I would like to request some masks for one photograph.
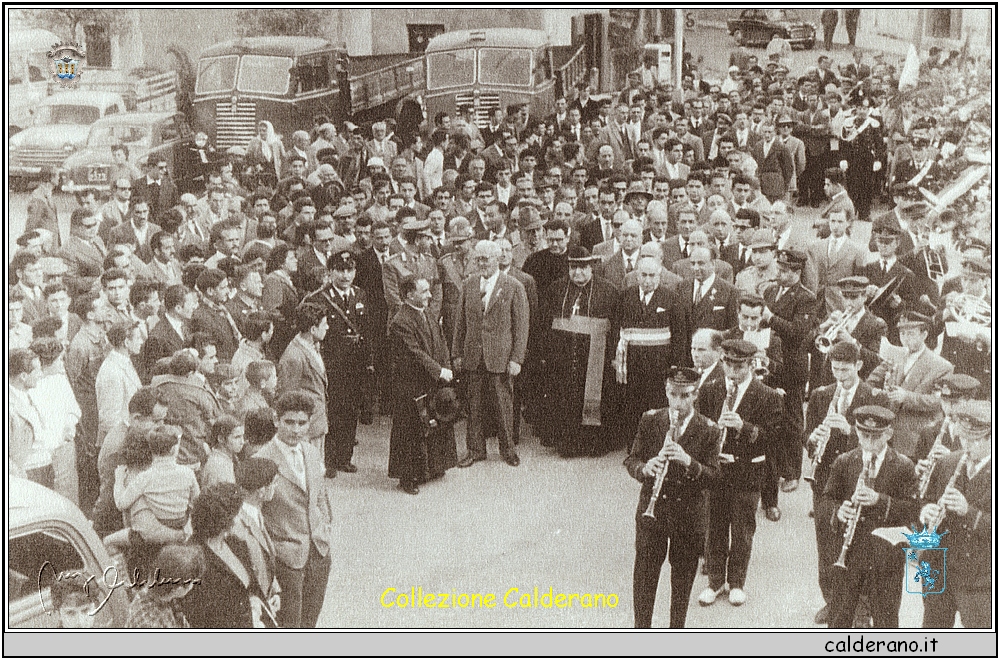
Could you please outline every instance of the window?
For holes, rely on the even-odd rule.
[[[148,146],[151,142],[150,138],[151,134],[150,128],[146,126],[95,124],[92,128],[87,142],[88,146],[109,146],[119,143],[130,145],[130,151],[133,146]]]
[[[39,108],[36,118],[35,123],[40,126],[58,124],[83,125],[91,125],[101,117],[99,108],[85,105],[47,105]]]
[[[427,60],[428,88],[434,90],[453,86],[472,85],[475,80],[475,51],[471,49],[442,52],[429,54]]]
[[[500,84],[522,86],[530,86],[532,82],[532,55],[530,50],[516,49],[482,48],[480,52],[479,71],[479,81],[484,84]]]
[[[96,24],[84,25],[84,31],[87,56],[86,60],[87,66],[98,68],[112,68],[111,44],[108,26],[104,24]]]
[[[57,532],[46,530],[10,539],[8,546],[8,568],[9,602],[31,597],[37,599],[40,582],[42,588],[47,589],[54,581],[56,574],[63,571],[83,570],[86,562],[74,546]],[[50,562],[53,571],[40,571],[46,561]]]
[[[310,56],[300,59],[295,69],[297,88],[297,93],[305,93],[313,91],[326,89],[330,87],[332,70],[331,54],[320,54]]]
[[[414,53],[421,53],[425,51],[428,44],[431,39],[445,32],[445,24],[407,24],[408,42],[409,52]]]
[[[178,139],[180,132],[174,117],[170,118],[163,123],[160,130],[161,139],[161,143],[166,143]]]
[[[239,91],[264,94],[283,95],[288,92],[290,77],[293,61],[287,57],[252,55],[246,55],[241,58],[237,87]]]
[[[218,92],[228,92],[235,86],[236,72],[238,57],[233,55],[200,60],[196,86],[196,93],[203,94]]]

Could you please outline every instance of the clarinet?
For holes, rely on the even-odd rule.
[[[655,519],[654,509],[662,488],[669,466],[668,461],[657,474],[654,481],[653,490],[648,504],[643,516]],[[658,456],[664,458],[666,454],[666,450],[669,445],[676,442],[677,413],[672,410],[669,413],[671,425]]]
[[[923,499],[928,489],[933,471],[939,459],[931,457],[930,462],[925,472],[921,476],[918,491],[919,498]],[[949,420],[945,416],[940,430],[928,455],[933,455],[937,449],[943,445],[943,437],[949,425]]]
[[[944,495],[948,490],[954,488],[957,478],[965,467],[968,460],[968,453],[964,452],[959,460],[953,473],[940,497],[937,502],[939,509],[937,516],[933,519],[933,525],[929,528],[936,531],[943,522],[946,516],[946,510],[943,503]]]
[[[809,462],[809,467],[808,476],[802,476],[806,481],[811,483],[815,481],[815,473],[818,466],[821,462],[827,446],[832,434],[830,427],[826,424],[826,418],[816,429],[821,430],[821,439],[817,441],[813,456]],[[827,417],[837,412],[836,408],[841,394],[841,385],[838,383],[827,412]]]
[[[854,505],[855,513],[854,517],[847,524],[844,534],[842,547],[838,559],[833,565],[839,568],[846,569],[846,557],[854,538],[861,515],[862,506],[859,504]],[[870,479],[868,472],[868,468],[864,468],[859,475],[855,490],[855,494],[861,489],[867,487],[867,483]]]

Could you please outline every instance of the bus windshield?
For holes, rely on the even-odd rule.
[[[196,86],[196,93],[201,94],[219,92],[228,92],[232,90],[235,84],[237,63],[238,57],[234,55],[204,59],[199,62]]]
[[[429,54],[427,60],[428,89],[432,90],[455,86],[472,85],[475,80],[475,52],[472,48],[463,50],[440,52]]]
[[[521,49],[482,48],[479,52],[479,82],[483,84],[498,84],[522,86],[530,86],[532,82],[532,70],[531,65],[532,55],[530,50]]]
[[[251,55],[244,55],[241,59],[237,89],[242,92],[283,95],[288,92],[290,77],[290,73],[293,63],[291,58],[275,56]]]

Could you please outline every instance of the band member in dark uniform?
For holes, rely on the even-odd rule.
[[[750,363],[758,350],[757,346],[744,340],[728,340],[723,342],[725,378],[702,385],[697,404],[698,412],[716,421],[723,431],[719,478],[713,480],[710,491],[709,524],[706,565],[710,585],[699,596],[699,603],[707,607],[728,590],[730,603],[738,606],[746,602],[745,582],[756,525],[756,512],[760,498],[761,485],[766,469],[765,460],[771,460],[777,450],[777,439],[784,431],[785,417],[780,393],[766,386],[753,376]]]
[[[992,511],[991,406],[988,401],[964,401],[953,409],[956,430],[964,450],[953,452],[941,459],[932,475],[920,514],[920,522],[930,529],[944,516],[940,528],[947,531],[948,560],[946,589],[941,593],[928,595],[924,600],[923,628],[949,628],[955,626],[955,613],[960,613],[963,628],[990,628],[993,607],[991,542],[993,538]]]
[[[668,407],[649,411],[642,416],[633,448],[624,463],[630,475],[642,484],[636,515],[636,552],[633,577],[633,599],[636,628],[650,628],[661,568],[669,550],[671,573],[670,628],[684,628],[690,596],[698,565],[698,555],[704,543],[704,518],[700,515],[705,499],[705,488],[710,479],[718,475],[721,431],[712,421],[694,410],[699,374],[694,369],[674,367],[665,385]]]
[[[801,276],[807,260],[806,255],[796,250],[781,250],[778,258],[779,274],[776,284],[764,292],[765,307],[762,326],[771,328],[781,339],[784,351],[782,388],[785,392],[784,401],[790,424],[787,435],[781,438],[782,444],[776,467],[768,483],[763,485],[762,500],[767,518],[776,522],[780,517],[778,506],[778,476],[785,478],[784,491],[793,491],[797,487],[802,465],[801,446],[802,410],[806,383],[808,378],[808,355],[806,341],[816,322],[817,297],[801,284]]]
[[[646,257],[639,260],[637,266],[639,284],[625,291],[622,302],[621,331],[615,362],[617,381],[623,385],[622,436],[623,444],[628,446],[634,439],[643,412],[664,407],[665,403],[663,383],[669,368],[671,324],[676,313],[672,293],[660,284],[661,266],[658,259]]]
[[[897,260],[897,254],[901,229],[890,222],[874,222],[872,228],[878,252],[878,259],[864,266],[859,274],[869,279],[868,295],[870,299],[879,288],[889,285],[883,295],[871,300],[870,311],[887,322],[887,337],[892,344],[899,345],[899,337],[897,325],[900,315],[905,308],[916,309],[921,295],[914,273]]]
[[[586,248],[575,246],[569,249],[569,277],[552,284],[546,292],[542,328],[546,331],[545,362],[547,406],[546,425],[542,430],[544,444],[555,446],[564,457],[578,456],[588,453],[596,455],[607,453],[609,448],[607,435],[614,426],[615,377],[611,364],[617,343],[619,293],[610,283],[593,274],[593,263],[600,259],[591,256]]]
[[[824,343],[828,348],[834,343],[841,341],[853,341],[858,344],[863,364],[860,377],[865,378],[881,363],[879,352],[882,337],[886,334],[887,326],[884,320],[873,314],[866,307],[866,293],[869,282],[864,276],[842,278],[835,283],[845,304],[844,309],[832,312],[817,328],[812,339],[808,343],[812,352],[811,372],[809,381],[811,390],[834,381],[830,370],[829,359],[819,348],[818,343]],[[829,334],[833,334],[832,341]]]
[[[328,262],[330,285],[308,295],[304,301],[322,305],[328,319],[329,329],[320,347],[328,374],[327,403],[328,430],[324,454],[327,477],[335,476],[337,471],[352,473],[358,471],[352,460],[359,418],[364,418],[366,423],[371,423],[371,411],[364,408],[372,401],[370,391],[374,384],[373,350],[369,338],[372,333],[366,292],[352,285],[357,271],[354,254],[349,249],[329,256]]]
[[[939,379],[935,384],[935,393],[939,396],[943,417],[921,429],[913,458],[918,461],[916,467],[919,477],[929,466],[931,461],[939,459],[952,451],[962,449],[955,430],[951,410],[963,402],[976,399],[979,394],[981,383],[976,379],[964,374],[953,373]]]
[[[853,623],[859,598],[866,593],[875,628],[898,628],[904,565],[899,548],[872,533],[876,528],[909,525],[918,515],[919,503],[912,497],[916,484],[913,462],[888,446],[895,414],[882,406],[865,406],[854,410],[858,447],[838,457],[832,466],[823,497],[836,512],[830,522],[842,535],[840,555],[844,556],[844,565],[834,584],[834,595],[829,624],[829,628],[849,628]],[[854,532],[849,533],[856,517]]]
[[[848,164],[846,179],[846,187],[850,197],[856,207],[858,221],[869,221],[873,201],[882,191],[887,170],[887,152],[881,118],[871,114],[871,108],[862,88],[858,88],[852,96],[851,101],[854,106],[853,115],[845,121],[843,151]]]
[[[972,256],[962,259],[961,291],[947,294],[947,304],[941,316],[946,323],[941,355],[955,366],[957,372],[970,375],[984,383],[992,383],[992,296],[989,286],[990,264],[982,259]]]
[[[855,448],[857,443],[852,424],[854,411],[864,406],[876,405],[886,407],[889,401],[883,394],[873,394],[872,387],[859,378],[863,363],[858,345],[852,341],[839,341],[831,347],[828,357],[834,383],[814,389],[810,395],[806,417],[805,435],[811,475],[805,478],[811,482],[814,518],[819,564],[818,568],[819,582],[825,603],[814,619],[817,624],[828,623],[833,600],[836,577],[834,564],[841,546],[841,538],[830,524],[835,507],[822,497],[831,467],[839,456]]]

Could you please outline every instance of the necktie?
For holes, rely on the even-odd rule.
[[[696,279],[694,282],[693,302],[696,306],[700,301],[702,296],[701,295],[702,284],[701,281]]]
[[[787,287],[779,287],[778,293],[777,294],[775,300],[776,301],[780,300],[785,293],[788,291]]]
[[[881,265],[882,263],[882,268],[883,274],[888,275],[889,271],[889,266],[887,261],[886,260],[882,260]]]
[[[487,284],[486,280],[481,280],[481,298],[482,308],[485,310],[487,302],[487,292],[488,294]]]
[[[871,480],[875,478],[875,455],[873,454],[869,456],[867,463],[865,467],[867,479]],[[871,484],[866,484],[870,487],[871,487]]]
[[[727,395],[724,406],[723,412],[733,411],[735,406],[738,389],[736,383],[726,378]]]
[[[631,272],[634,268],[631,257],[626,256],[625,261],[625,270],[626,274]]]
[[[304,462],[304,457],[301,446],[297,445],[292,448],[292,455],[293,469],[303,486],[306,486],[306,474]]]

